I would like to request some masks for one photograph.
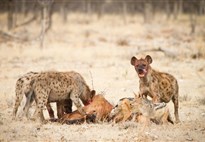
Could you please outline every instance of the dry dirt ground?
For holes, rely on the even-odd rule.
[[[46,35],[44,49],[39,48],[39,41],[33,40],[26,42],[5,38],[0,36],[0,132],[0,141],[118,141],[191,141],[205,142],[205,48],[205,26],[205,18],[200,16],[198,21],[195,35],[190,35],[190,25],[186,16],[180,18],[176,21],[171,20],[167,21],[163,15],[150,24],[145,24],[140,16],[136,15],[127,17],[126,24],[119,15],[105,16],[101,19],[97,19],[95,15],[88,16],[77,14],[70,14],[68,20],[68,24],[62,24],[62,20],[59,16],[53,15],[54,22],[50,30]],[[98,92],[102,92],[111,103],[116,104],[120,98],[127,97],[134,97],[133,92],[138,92],[138,79],[133,67],[129,64],[132,56],[143,57],[149,53],[153,58],[152,67],[158,70],[171,73],[177,78],[180,89],[180,103],[179,112],[181,123],[173,125],[158,125],[152,124],[144,130],[142,125],[132,122],[128,122],[117,124],[104,123],[94,124],[70,125],[47,122],[44,126],[30,120],[21,119],[22,112],[22,108],[25,102],[25,98],[18,112],[18,117],[16,121],[12,120],[12,111],[15,99],[15,81],[22,75],[30,71],[45,71],[49,70],[66,71],[74,70],[82,74],[89,86]],[[29,36],[29,38],[35,37],[40,31],[39,21],[26,26],[17,28],[9,33],[19,36]],[[2,30],[6,30],[4,21],[5,15],[1,14],[0,18]],[[169,106],[173,119],[173,105],[170,101]],[[31,109],[30,114],[31,116],[35,108],[35,103]],[[45,109],[44,114],[48,120],[48,115]],[[55,103],[51,104],[56,111]]]

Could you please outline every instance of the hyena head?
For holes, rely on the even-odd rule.
[[[137,59],[137,58],[133,56],[131,59],[131,65],[132,65],[134,66],[137,73],[140,79],[141,78],[146,77],[147,74],[150,67],[151,62],[152,64],[152,59],[150,55],[147,55],[144,59],[140,58],[142,59]]]
[[[86,105],[90,104],[91,103],[94,96],[95,96],[96,92],[95,90],[89,90],[89,88],[87,92],[86,90],[86,93],[81,100],[82,100],[83,104]]]

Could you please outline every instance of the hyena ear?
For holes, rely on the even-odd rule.
[[[135,66],[133,65],[135,65],[135,60],[136,62],[137,58],[133,56],[131,59],[131,65]]]
[[[152,59],[150,55],[147,55],[145,58],[145,59],[150,65],[152,63]]]
[[[93,90],[90,92],[91,99],[95,96],[96,92],[97,91]]]

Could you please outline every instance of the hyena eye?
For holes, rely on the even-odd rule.
[[[146,64],[142,64],[143,67],[146,67]]]

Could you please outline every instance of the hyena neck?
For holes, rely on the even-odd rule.
[[[89,100],[89,96],[91,92],[90,88],[86,85],[84,90],[81,96],[80,97],[80,98],[85,106],[87,104],[90,102],[88,102]]]

